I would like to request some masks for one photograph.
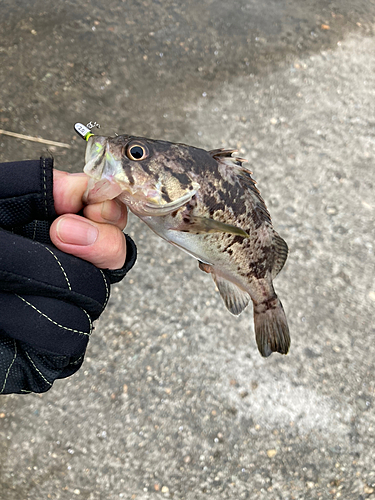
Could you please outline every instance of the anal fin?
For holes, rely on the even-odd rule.
[[[213,273],[212,272],[212,276],[222,298],[228,310],[234,315],[239,315],[247,306],[250,300],[249,294],[243,290],[233,283]]]

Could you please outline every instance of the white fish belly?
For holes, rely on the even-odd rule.
[[[247,289],[247,284],[237,275],[234,263],[228,257],[228,255],[224,254],[216,244],[216,238],[215,234],[197,234],[170,229],[170,224],[164,218],[158,217],[142,217],[142,219],[154,232],[165,240],[182,250],[189,255],[202,262],[211,266],[214,273],[238,285],[243,289]]]
[[[217,260],[221,260],[219,252],[214,251],[207,242],[206,235],[195,234],[171,229],[168,223],[160,217],[142,217],[142,219],[154,232],[165,240],[179,248],[192,257],[207,264],[213,265],[217,264]]]

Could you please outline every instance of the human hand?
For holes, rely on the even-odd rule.
[[[135,263],[137,253],[136,246],[129,236],[121,233],[127,222],[127,211],[125,206],[114,201],[83,207],[82,199],[88,180],[84,174],[68,174],[53,169],[52,158],[0,164],[0,350],[1,354],[0,373],[0,394],[36,392],[46,392],[57,379],[68,377],[77,371],[83,363],[86,347],[93,329],[93,322],[100,316],[107,304],[110,294],[111,284],[120,282]],[[83,218],[75,214],[83,209]]]
[[[55,209],[59,216],[52,224],[50,230],[50,236],[53,243],[60,250],[90,262],[99,268],[108,269],[118,269],[123,266],[126,258],[126,241],[122,231],[125,227],[127,222],[127,209],[125,205],[114,200],[109,200],[104,202],[86,206],[83,210],[84,217],[75,214],[83,208],[82,198],[89,178],[84,174],[71,174],[53,169],[53,193]]]

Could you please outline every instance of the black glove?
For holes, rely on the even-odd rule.
[[[0,164],[0,394],[38,392],[46,392],[56,379],[69,376],[76,372],[82,364],[88,340],[93,328],[92,322],[97,319],[107,304],[111,284],[121,280],[134,264],[136,259],[136,246],[127,234],[127,257],[123,268],[115,271],[98,269],[93,264],[58,250],[49,240],[49,228],[56,215],[53,203],[53,162],[50,158],[39,160]]]

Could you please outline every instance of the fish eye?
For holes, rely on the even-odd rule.
[[[137,161],[145,159],[148,155],[148,151],[147,151],[146,147],[143,146],[139,144],[134,144],[127,147],[126,152],[127,157],[131,160],[133,160]]]

